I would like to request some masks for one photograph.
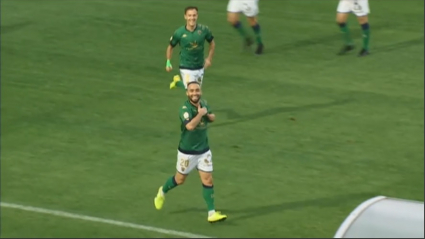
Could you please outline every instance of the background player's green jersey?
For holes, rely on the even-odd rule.
[[[199,24],[197,24],[196,28],[192,31],[187,30],[186,26],[182,26],[176,30],[170,40],[170,46],[175,47],[178,43],[181,47],[180,56],[180,69],[190,69],[195,70],[203,68],[204,64],[204,49],[205,41],[211,42],[214,38],[209,28],[206,26]]]
[[[186,129],[186,124],[190,122],[198,113],[197,107],[191,104],[189,100],[187,100],[180,109],[179,113],[181,122],[181,138],[179,144],[178,150],[185,154],[189,154],[196,155],[206,153],[209,149],[208,136],[207,131],[209,120],[207,115],[205,115],[195,129],[190,131]],[[212,113],[209,107],[206,102],[201,100],[200,103],[202,108],[207,108],[209,114]]]

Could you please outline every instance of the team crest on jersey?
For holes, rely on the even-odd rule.
[[[182,38],[184,38],[188,35],[184,34],[183,33]]]
[[[202,82],[202,78],[200,77],[198,77],[197,80],[200,84]]]
[[[186,111],[183,115],[183,116],[187,121],[189,118],[189,113],[187,112]]]
[[[201,32],[203,31],[199,30],[196,32],[200,35],[203,33]]]

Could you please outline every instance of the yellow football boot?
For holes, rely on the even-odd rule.
[[[227,219],[227,215],[221,214],[221,212],[217,211],[215,213],[208,217],[208,222],[213,223],[223,221]]]
[[[181,79],[179,75],[175,75],[173,78],[173,80],[170,84],[170,89],[173,89],[177,87],[177,82],[181,81]]]
[[[162,209],[163,205],[165,201],[165,197],[163,192],[162,190],[162,186],[161,186],[158,191],[158,193],[154,200],[155,208],[158,210]]]

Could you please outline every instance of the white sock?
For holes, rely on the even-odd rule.
[[[209,212],[208,210],[208,215],[209,217],[213,215],[215,212],[215,210],[210,210]]]
[[[165,195],[165,194],[161,188],[160,193],[160,194],[163,198]]]

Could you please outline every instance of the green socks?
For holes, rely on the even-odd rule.
[[[361,25],[363,37],[363,49],[368,50],[369,50],[370,31],[370,27],[368,23],[366,23]],[[350,36],[350,33],[348,27],[346,23],[339,23],[340,29],[343,34],[343,39],[346,45],[353,45],[353,42]]]
[[[257,45],[258,44],[262,44],[261,29],[259,24],[258,23],[254,26],[251,27],[253,28],[256,38]]]
[[[209,186],[203,185],[203,197],[207,205],[208,210],[209,212],[213,212],[215,211],[214,200],[214,190],[213,186]],[[163,193],[165,194],[172,189],[178,186],[178,185],[175,180],[175,177],[173,176],[169,178],[168,178],[162,188]]]
[[[363,49],[368,50],[369,50],[370,31],[370,28],[368,23],[366,23],[361,25],[363,33]]]
[[[233,25],[233,26],[243,38],[246,38],[247,36],[246,32],[242,25],[240,21],[239,21],[237,22]]]
[[[167,180],[163,186],[162,191],[163,189],[164,194],[171,190],[172,189],[178,186],[177,182],[175,181],[175,177],[173,176],[168,179]]]
[[[339,24],[340,28],[340,29],[343,35],[343,39],[346,45],[353,45],[352,38],[351,40],[350,33],[348,27],[346,23],[341,23]]]
[[[261,29],[259,24],[257,23],[256,25],[252,26],[252,28],[254,32],[256,39],[257,44],[263,44],[262,42]],[[237,21],[233,26],[239,33],[245,40],[248,36],[242,25],[240,21]]]
[[[252,30],[254,30],[255,38],[257,44],[263,44],[263,41],[261,35],[261,29],[259,24],[258,23],[254,25],[256,26],[252,26]],[[239,21],[234,24],[233,25],[233,26],[239,33],[243,38],[247,38],[248,36],[245,30],[242,26],[242,23]]]
[[[208,208],[208,211],[213,211],[215,210],[214,201],[214,191],[213,186],[209,186],[203,185],[203,196]]]

